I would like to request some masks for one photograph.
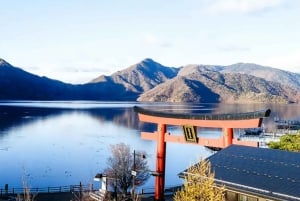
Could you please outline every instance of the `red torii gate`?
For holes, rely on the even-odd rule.
[[[233,144],[252,146],[258,147],[258,142],[252,141],[239,141],[233,137],[233,128],[253,128],[261,126],[263,118],[270,116],[271,110],[269,109],[261,111],[233,114],[196,114],[174,113],[170,113],[159,111],[155,111],[135,106],[134,111],[138,113],[138,116],[141,122],[156,123],[157,125],[157,131],[153,133],[145,132],[141,132],[142,139],[157,141],[156,169],[155,192],[155,200],[159,201],[164,200],[165,172],[166,148],[166,142],[193,143],[204,146],[223,148]],[[197,136],[197,127],[218,128],[222,128],[223,134],[219,139],[203,138]],[[183,126],[184,135],[172,135],[166,131],[166,125],[170,125]]]

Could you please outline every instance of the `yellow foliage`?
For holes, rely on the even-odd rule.
[[[207,161],[204,160],[196,164],[189,168],[187,173],[184,179],[184,185],[182,189],[175,193],[174,198],[175,201],[225,201],[225,190],[224,186],[220,187],[215,185],[214,180],[214,174],[211,170],[211,164]]]

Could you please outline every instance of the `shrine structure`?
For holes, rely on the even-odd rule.
[[[177,113],[151,110],[135,106],[134,111],[138,113],[139,120],[142,122],[152,123],[157,124],[157,132],[141,132],[141,139],[157,141],[156,166],[156,170],[154,176],[156,176],[155,183],[155,200],[159,201],[164,200],[165,172],[166,150],[166,142],[191,143],[213,148],[224,148],[232,144],[251,146],[258,147],[258,142],[254,141],[241,141],[238,139],[234,138],[233,131],[234,128],[253,128],[260,127],[264,118],[269,116],[271,112],[270,109],[259,111],[243,113],[221,114],[195,114]],[[213,138],[207,138],[201,137],[201,133],[197,133],[197,127],[208,128],[222,128],[222,135],[219,139]],[[167,125],[183,126],[183,135],[171,135],[171,133],[167,132]]]

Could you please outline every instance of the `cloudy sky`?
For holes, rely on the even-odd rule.
[[[300,0],[294,0],[50,0],[0,0],[0,57],[13,65],[30,72],[71,83],[85,83],[102,74],[109,75],[118,70],[123,69],[146,58],[151,58],[164,65],[177,67],[188,64],[204,64],[227,65],[239,62],[249,62],[283,69],[295,72],[300,72]]]

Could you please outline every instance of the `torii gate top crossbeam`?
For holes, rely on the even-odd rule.
[[[141,121],[146,122],[161,124],[174,125],[179,125],[190,124],[195,126],[215,128],[222,128],[226,127],[231,128],[245,128],[258,127],[261,125],[263,117],[268,117],[272,111],[270,109],[252,112],[242,113],[217,114],[203,114],[173,113],[161,111],[150,110],[143,108],[135,106],[134,111],[138,113]]]

